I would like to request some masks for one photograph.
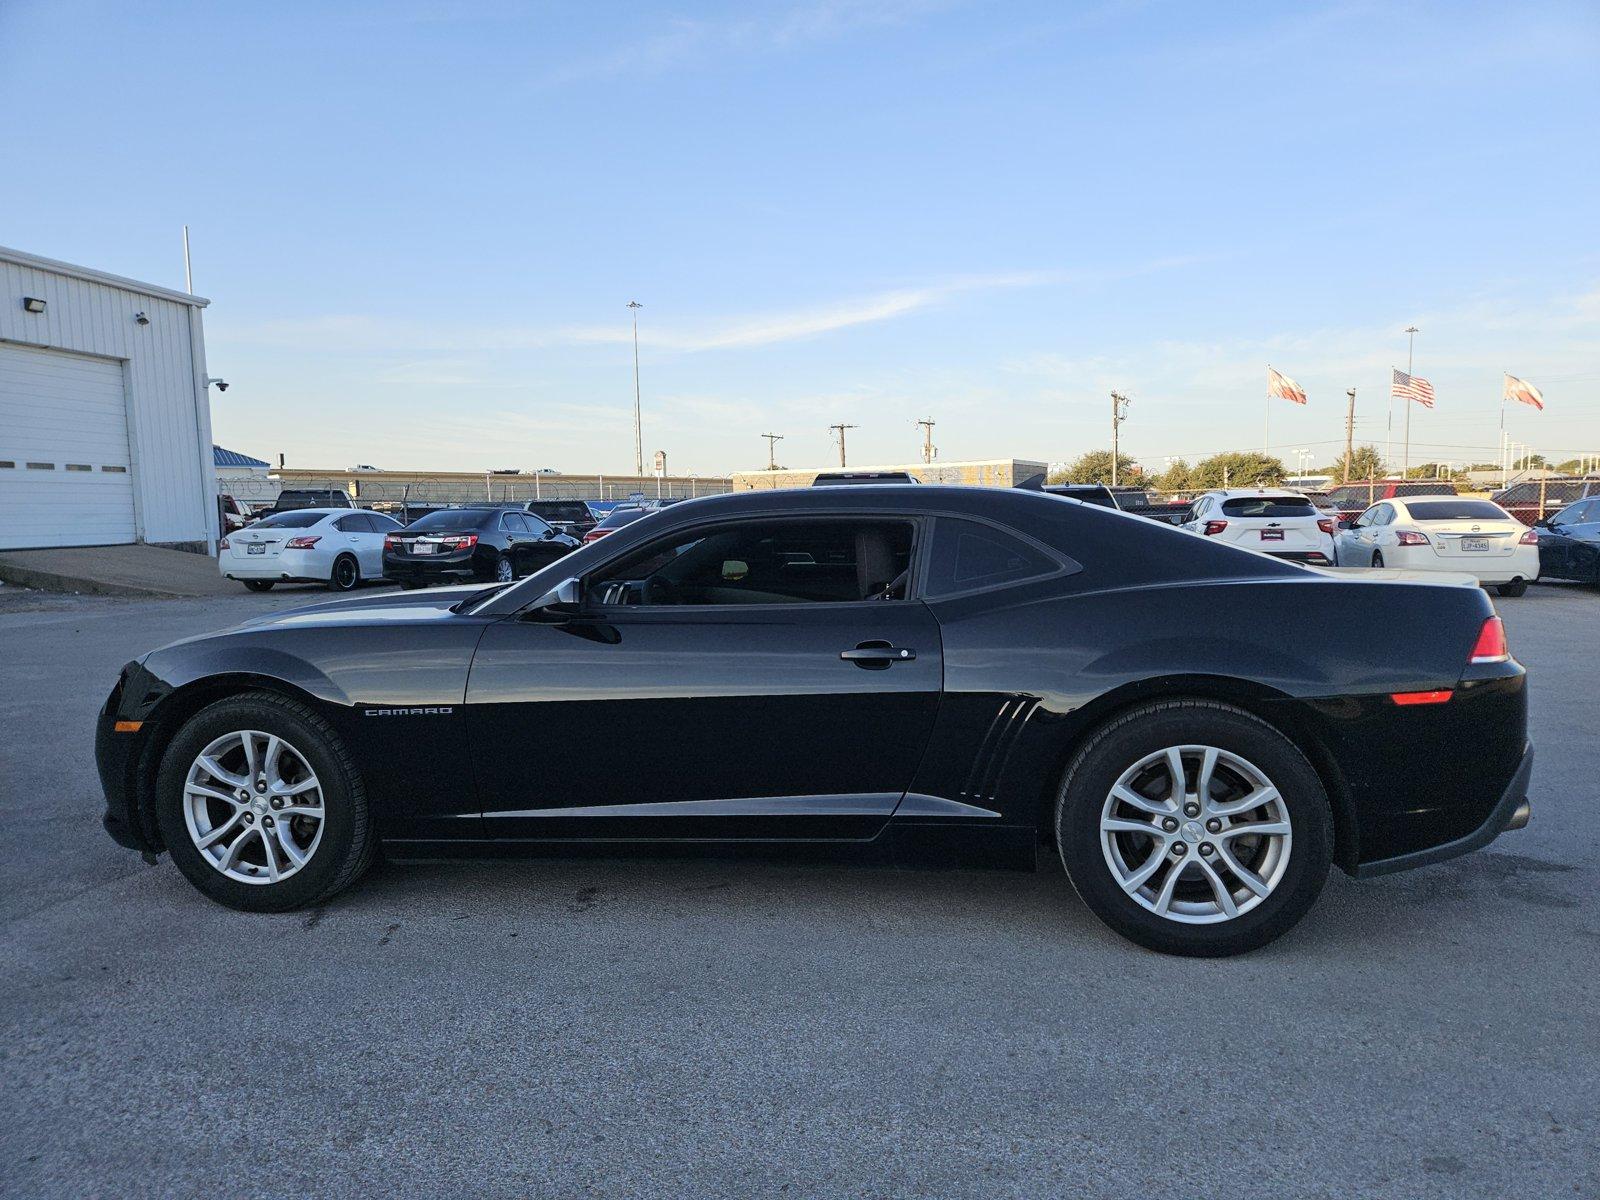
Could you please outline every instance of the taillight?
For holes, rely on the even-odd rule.
[[[1320,531],[1331,536],[1335,531],[1334,521],[1329,519],[1319,519],[1317,525]]]
[[[1453,691],[1447,689],[1420,692],[1392,693],[1390,697],[1394,704],[1401,706],[1413,706],[1446,703],[1452,698]]]
[[[219,544],[219,551],[222,551],[230,549],[230,544],[227,538],[223,537]]]
[[[1226,529],[1228,522],[1221,520],[1209,520],[1204,524],[1203,532],[1205,536],[1213,536],[1220,533]]]
[[[320,535],[312,535],[310,536],[299,536],[289,539],[285,544],[285,549],[312,549],[320,539]]]
[[[384,545],[386,550],[396,550],[400,548],[402,543],[395,535],[386,535]]]
[[[477,534],[466,534],[447,536],[441,539],[441,544],[444,548],[456,551],[473,548],[477,545],[479,538]]]
[[[1538,532],[1534,529],[1530,528],[1523,533],[1519,540],[1519,544],[1526,545],[1538,545]]]
[[[1397,535],[1398,544],[1404,546],[1429,545],[1430,541],[1424,533],[1401,531]]]
[[[585,533],[582,540],[585,544],[599,539],[609,534],[613,530],[596,528]]]
[[[1482,627],[1469,659],[1472,664],[1490,664],[1508,661],[1510,657],[1503,622],[1500,617],[1494,616],[1487,619]]]

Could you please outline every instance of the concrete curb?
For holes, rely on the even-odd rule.
[[[95,579],[71,576],[17,565],[0,557],[0,580],[20,586],[49,592],[80,593],[110,596],[171,599],[186,598],[201,598],[185,593],[121,584]]]

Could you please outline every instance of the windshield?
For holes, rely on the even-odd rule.
[[[407,528],[411,530],[474,528],[480,525],[488,514],[488,510],[478,509],[454,509],[436,511],[417,518]]]
[[[1413,519],[1420,521],[1474,520],[1508,520],[1510,516],[1496,505],[1487,501],[1469,500],[1441,500],[1437,501],[1413,501],[1406,505]]]
[[[1222,508],[1223,515],[1246,518],[1274,518],[1315,516],[1316,510],[1309,500],[1299,496],[1280,495],[1230,498],[1223,501]]]
[[[323,520],[327,514],[315,511],[292,511],[272,514],[253,524],[253,528],[307,528]]]

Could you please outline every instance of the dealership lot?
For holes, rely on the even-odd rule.
[[[1600,1195],[1593,1082],[1600,1056],[1600,750],[1592,689],[1600,593],[1556,584],[1496,603],[1532,676],[1535,822],[1470,858],[1356,885],[1335,872],[1320,906],[1282,942],[1238,961],[1171,960],[1136,950],[1091,919],[1060,873],[898,872],[779,861],[597,858],[386,868],[321,911],[251,918],[205,903],[167,862],[151,869],[102,834],[89,724],[122,661],[165,641],[324,597],[310,589],[189,602],[0,594],[0,731],[0,829],[3,1091],[0,1179],[7,1194],[416,1194],[752,1194],[1142,1194],[1498,1196]]]

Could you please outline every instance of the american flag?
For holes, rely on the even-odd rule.
[[[1430,409],[1434,408],[1434,389],[1430,382],[1425,379],[1394,369],[1391,391],[1391,396],[1413,400]]]
[[[1307,402],[1306,393],[1297,382],[1274,369],[1268,365],[1268,396],[1282,398],[1304,406]]]

